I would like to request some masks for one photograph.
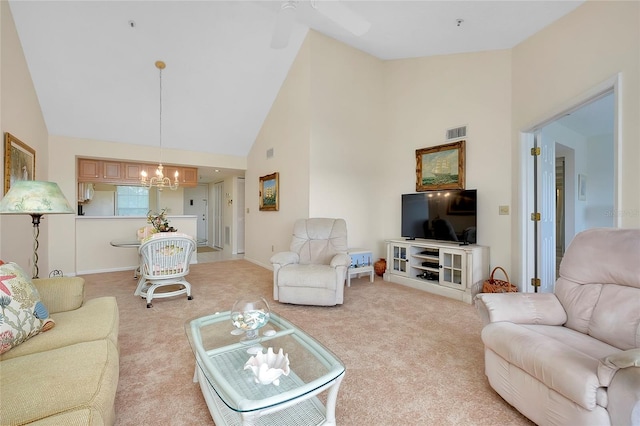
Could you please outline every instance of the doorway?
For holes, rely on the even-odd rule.
[[[197,216],[197,239],[199,245],[208,245],[208,185],[204,184],[200,184],[195,187],[185,188],[184,191],[184,205],[183,210],[185,215],[193,215]]]
[[[523,218],[524,225],[524,257],[522,282],[526,284],[524,291],[533,292],[553,292],[559,266],[566,248],[578,232],[595,227],[616,227],[614,215],[617,189],[616,156],[617,151],[615,117],[616,85],[612,84],[606,89],[534,128],[524,135],[525,150],[532,154],[523,159],[523,170],[526,170],[525,207]]]
[[[214,227],[213,231],[214,239],[214,247],[222,249],[224,246],[223,232],[224,220],[223,212],[224,188],[224,182],[219,182],[214,184],[213,197],[213,219]]]

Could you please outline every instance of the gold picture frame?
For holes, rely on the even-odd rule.
[[[465,189],[465,140],[452,143],[426,148],[416,150],[416,191],[421,192],[431,190],[454,189]]]
[[[259,211],[279,211],[279,173],[276,172],[271,174],[260,177],[260,188],[259,192],[260,200]]]
[[[20,180],[35,180],[36,153],[34,149],[7,132],[5,136],[4,167],[5,174],[4,179],[4,194],[7,194],[13,182]]]

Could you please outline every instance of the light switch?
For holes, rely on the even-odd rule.
[[[503,205],[499,206],[499,215],[509,215],[509,206],[507,205]]]

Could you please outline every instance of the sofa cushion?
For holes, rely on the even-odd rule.
[[[75,276],[77,277],[61,277],[32,279],[33,283],[38,290],[42,301],[44,302],[48,309],[50,314],[67,311],[74,310],[82,306],[84,299],[84,278]]]
[[[118,306],[114,297],[102,297],[88,300],[80,309],[52,314],[52,318],[57,322],[56,327],[50,331],[39,335],[6,353],[0,355],[1,361],[25,355],[63,347],[86,341],[105,339],[112,341],[117,346],[119,319]]]
[[[26,341],[41,332],[44,324],[49,315],[46,307],[42,304],[37,290],[29,278],[19,265],[11,262],[0,265],[0,354],[4,353]]]
[[[596,340],[588,336],[565,327],[537,325],[524,326],[506,322],[496,322],[488,325],[482,329],[482,339],[485,345],[511,364],[519,368],[560,394],[588,410],[594,410],[598,401],[598,390],[601,386],[597,374],[600,357],[615,353],[617,349]]]
[[[29,423],[48,418],[43,424],[56,424],[111,425],[115,423],[114,403],[119,373],[118,351],[112,341],[105,339],[89,342],[85,342],[48,351],[26,355],[1,362],[0,391],[2,398],[2,410],[0,410],[0,424],[4,425]],[[28,371],[28,380],[24,377]]]
[[[640,348],[640,289],[631,287],[610,284],[603,287],[597,303],[594,308],[589,326],[589,334],[597,339],[624,350]]]
[[[314,288],[313,287],[325,289],[335,290],[337,281],[336,276],[336,269],[327,265],[305,264],[292,264],[280,270],[278,278],[278,286]]]

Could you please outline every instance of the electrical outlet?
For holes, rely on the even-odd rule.
[[[246,208],[246,213],[249,214],[250,213],[250,209],[248,208]]]
[[[509,206],[507,205],[503,205],[499,206],[499,215],[509,215]]]
[[[274,245],[272,245],[271,248],[272,252],[274,252]]]

